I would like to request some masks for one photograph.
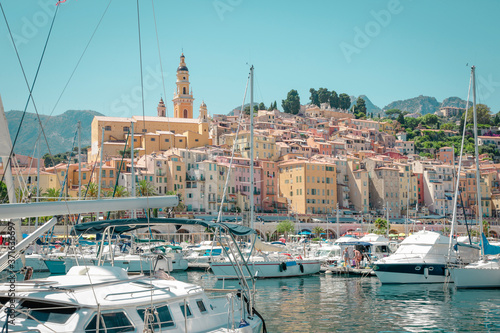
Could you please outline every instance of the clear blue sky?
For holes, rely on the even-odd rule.
[[[154,0],[164,72],[167,106],[171,116],[173,108],[171,99],[175,90],[175,74],[182,48],[190,71],[195,101],[195,117],[202,99],[206,102],[210,113],[227,113],[242,102],[248,71],[248,63],[255,64],[255,100],[269,103],[277,99],[279,108],[289,89],[297,89],[303,105],[309,101],[309,88],[324,87],[353,95],[365,94],[380,108],[395,100],[410,98],[420,95],[434,96],[440,101],[449,96],[467,97],[470,69],[466,64],[477,66],[479,101],[490,106],[495,114],[500,110],[499,22],[500,1],[376,1],[204,0],[164,1]],[[69,109],[92,109],[111,116],[141,115],[139,61],[136,2],[131,0],[114,0],[67,89],[54,113],[59,114]],[[34,92],[35,100],[41,113],[50,114],[64,86],[107,5],[108,0],[67,0],[60,8]],[[55,8],[54,0],[1,0],[16,40],[30,83],[34,75]],[[163,92],[151,1],[141,0],[140,8],[145,88],[145,115],[155,115],[158,101]],[[28,93],[2,16],[0,20],[0,90],[6,110],[23,110]]]

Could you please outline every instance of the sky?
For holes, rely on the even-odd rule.
[[[289,90],[297,89],[303,105],[309,102],[309,89],[322,87],[355,96],[366,95],[376,105],[382,108],[393,101],[424,95],[436,97],[438,101],[451,96],[467,99],[471,64],[476,66],[478,101],[491,107],[493,113],[500,111],[500,67],[498,63],[500,48],[498,41],[500,2],[492,0],[478,1],[386,0],[382,1],[292,0],[187,0],[181,1],[139,0],[144,92],[144,115],[155,115],[160,96],[165,99],[168,115],[173,116],[172,96],[175,90],[175,74],[181,52],[185,54],[194,96],[194,116],[198,114],[199,105],[205,100],[210,114],[226,114],[243,102],[250,64],[255,66],[254,100],[267,104],[277,100],[279,109]],[[109,116],[143,115],[139,50],[137,1],[129,0],[67,0],[59,5],[53,28],[32,94],[39,113],[57,115],[69,110],[94,110]],[[12,32],[29,84],[33,81],[56,8],[54,0],[0,0]],[[0,15],[0,90],[5,110],[24,110],[29,93],[4,18]],[[102,21],[78,66],[78,62],[102,16]],[[34,112],[34,106],[30,104],[27,111]],[[158,40],[155,30],[155,17],[158,31]],[[62,93],[73,71],[74,75]]]

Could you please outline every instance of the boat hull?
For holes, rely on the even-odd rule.
[[[468,288],[500,288],[500,269],[484,268],[451,268],[450,272],[456,287],[461,289]]]
[[[272,261],[252,262],[247,265],[252,275],[257,278],[277,278],[303,276],[319,273],[321,266],[320,260],[299,260],[297,261]],[[237,277],[235,269],[231,263],[227,262],[211,262],[210,266],[215,276],[219,279],[233,279]],[[246,277],[250,276],[245,267],[242,268]]]
[[[379,264],[377,263],[374,268],[374,271],[382,284],[406,284],[411,283],[415,284],[424,283],[443,283],[447,280],[448,271],[445,264],[434,263],[436,264],[413,263],[395,264],[397,263],[383,264]]]

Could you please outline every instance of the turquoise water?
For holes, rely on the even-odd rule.
[[[452,284],[445,286],[441,284],[425,285],[381,285],[376,277],[340,277],[329,275],[319,274],[311,277],[257,280],[256,308],[266,320],[268,332],[500,332],[500,290],[457,290]],[[172,274],[179,280],[194,283],[207,288],[221,288],[223,282],[216,280],[212,274],[193,271]],[[235,280],[225,281],[225,288],[240,288]],[[36,274],[36,277],[43,277],[49,274]]]
[[[376,277],[361,278],[357,277],[339,277],[321,274],[302,278],[270,279],[257,281],[256,307],[266,320],[268,332],[500,332],[500,290],[456,290],[452,284],[446,287],[442,284],[428,285],[381,285]],[[222,288],[222,283],[201,272],[186,272],[173,274],[180,280],[186,280],[208,287]],[[225,287],[237,287],[237,282],[226,281]]]

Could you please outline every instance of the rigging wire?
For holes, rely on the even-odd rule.
[[[24,79],[29,91],[29,95],[24,108],[23,114],[21,118],[20,123],[15,136],[7,162],[4,168],[8,168],[13,155],[14,149],[17,142],[22,124],[24,120],[29,103],[30,99],[34,107],[40,125],[41,127],[41,120],[32,94],[42,63],[47,47],[52,31],[54,24],[59,8],[59,6],[55,6],[57,7],[55,11],[44,46],[38,65],[34,78],[32,82],[31,87],[28,81],[15,41],[3,7],[0,1],[0,9],[2,12],[16,55],[24,77]],[[41,129],[46,142],[48,146],[48,141],[45,132],[42,127]],[[5,173],[3,173],[0,183],[4,181]],[[56,172],[56,177],[59,183],[59,178]],[[48,148],[50,154],[50,148]]]
[[[244,95],[238,121],[238,125],[233,144],[230,162],[229,165],[225,184],[223,194],[221,200],[221,204],[218,215],[216,223],[221,222],[222,213],[224,202],[226,195],[230,177],[235,151],[236,144],[241,126],[242,116],[244,113],[244,106],[247,94],[249,82],[250,82],[250,73],[249,73],[247,81]],[[250,110],[250,115],[253,115],[253,110]],[[251,160],[250,163],[254,163]]]
[[[152,0],[153,17],[154,21],[157,44],[157,45],[159,60],[161,75],[162,80],[163,92],[163,93],[166,98],[166,93],[164,75],[162,64],[162,60],[160,46],[158,34],[157,24],[155,11],[154,0]],[[166,115],[168,119],[168,108],[166,104],[165,103]],[[167,122],[168,129],[170,132],[170,122]]]

